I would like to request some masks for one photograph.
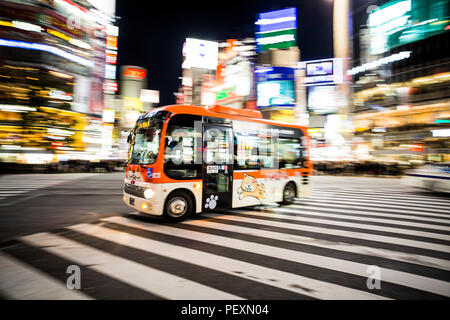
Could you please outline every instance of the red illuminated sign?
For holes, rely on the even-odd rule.
[[[106,55],[106,63],[111,64],[116,64],[117,60],[117,53],[111,53],[107,52]]]
[[[422,145],[416,144],[418,145],[411,145],[410,149],[409,150],[409,151],[418,152],[423,152],[424,150],[424,146]]]
[[[107,92],[117,92],[118,90],[118,86],[117,82],[110,81],[106,81],[104,84],[104,90]]]
[[[64,146],[64,143],[62,142],[56,142],[52,141],[51,144],[50,148],[52,149],[56,149]]]
[[[124,72],[123,76],[128,77],[129,77],[140,80],[145,78],[146,76],[146,71],[142,69],[132,68],[126,68]]]
[[[118,42],[117,37],[113,36],[107,36],[106,41],[106,47],[109,49],[117,49],[118,45]]]

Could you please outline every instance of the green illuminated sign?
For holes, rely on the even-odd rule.
[[[436,34],[444,32],[450,28],[449,4],[449,0],[394,0],[386,3],[369,14],[370,46],[370,53],[374,55],[383,53],[401,45],[413,42],[427,38]]]
[[[223,90],[216,93],[216,101],[224,99],[232,95],[236,88],[234,85],[232,88],[228,88]]]
[[[276,49],[292,47],[297,45],[296,36],[297,38],[297,29],[288,29],[284,30],[271,32],[260,33],[256,34],[256,38],[258,49],[259,51],[263,51],[267,50],[271,48],[276,48]]]

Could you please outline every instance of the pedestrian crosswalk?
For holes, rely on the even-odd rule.
[[[65,182],[79,179],[95,175],[95,173],[72,173],[68,174],[22,174],[6,175],[0,176],[0,205],[5,204],[9,197],[25,196],[27,197],[33,195],[33,191],[50,187]]]
[[[290,206],[266,205],[207,213],[180,223],[170,224],[154,219],[132,214],[104,218],[94,223],[77,224],[62,229],[24,236],[2,247],[0,253],[0,296],[12,299],[173,299],[230,300],[253,299],[446,299],[450,298],[450,199],[442,196],[376,188],[333,188],[317,186],[308,198],[297,200]],[[69,265],[80,266],[81,290],[69,290],[66,285]],[[373,280],[373,265],[378,271],[380,285],[377,289],[367,284]]]

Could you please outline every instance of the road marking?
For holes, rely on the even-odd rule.
[[[19,300],[85,300],[92,299],[80,291],[68,289],[66,285],[50,277],[38,270],[25,264],[13,257],[0,251],[0,292],[8,299]]]
[[[379,198],[393,200],[405,200],[416,201],[420,200],[420,203],[429,204],[449,204],[450,201],[443,199],[435,197],[427,196],[421,196],[417,194],[413,193],[399,193],[391,195],[391,194],[384,192],[383,193],[370,191],[354,190],[349,191],[347,190],[335,190],[317,189],[313,189],[311,193],[316,194],[316,192],[329,194],[331,196],[335,194],[340,195],[360,196],[362,197]]]
[[[186,262],[199,265],[276,287],[321,299],[387,299],[383,297],[362,291],[333,284],[285,272],[213,254],[193,249],[187,248],[137,236],[131,236],[126,233],[98,226],[84,224],[68,227],[72,230],[118,243]],[[141,222],[136,222],[130,219],[118,217],[113,222],[139,229],[177,236],[221,245],[225,240],[240,246],[230,246],[245,251],[241,246],[244,242],[247,248],[249,243],[222,237],[206,235],[196,232],[182,231],[172,227],[158,226]],[[105,221],[111,221],[108,217]],[[269,280],[274,278],[276,281]]]
[[[405,253],[387,249],[371,247],[332,241],[322,241],[316,238],[294,235],[265,230],[257,230],[247,227],[224,224],[210,221],[202,221],[199,226],[215,229],[245,234],[277,240],[303,244],[313,246],[346,252],[372,256],[410,263],[417,264],[434,268],[450,271],[450,261],[442,259],[415,254]],[[193,225],[195,224],[187,221],[182,224],[188,224]]]
[[[241,298],[170,274],[129,260],[118,257],[113,255],[62,237],[48,233],[39,233],[33,235],[21,237],[20,240],[46,251],[92,269],[113,278],[124,282],[141,289],[150,292],[167,299],[210,300],[208,299],[231,300],[239,299]],[[122,239],[127,239],[130,235],[124,234]]]
[[[297,207],[301,209],[318,210],[328,210],[334,213],[350,213],[356,215],[375,215],[380,218],[384,218],[397,221],[402,219],[405,220],[417,220],[417,223],[427,223],[428,220],[432,224],[433,222],[442,223],[450,225],[450,221],[447,219],[439,219],[441,218],[446,218],[442,216],[437,217],[433,216],[422,217],[418,217],[411,213],[421,213],[421,211],[410,210],[411,214],[387,213],[389,211],[384,210],[381,212],[372,210],[372,208],[362,209],[355,208],[351,208],[351,206],[345,206],[344,209],[334,206],[331,204],[328,206],[317,205],[309,206],[301,205],[305,203],[301,200],[296,200],[292,206]],[[395,219],[389,219],[391,218],[397,218]]]
[[[322,208],[331,209],[340,212],[359,212],[359,214],[366,214],[368,211],[375,215],[389,217],[405,218],[413,220],[417,220],[422,223],[424,218],[422,218],[409,215],[407,214],[416,213],[426,214],[422,211],[412,210],[406,210],[386,209],[380,208],[381,210],[377,211],[372,208],[356,208],[352,206],[347,205],[324,203],[314,203],[314,208],[320,209]],[[444,223],[450,225],[449,220],[445,219],[440,219],[430,214],[430,217],[427,219],[431,222],[439,222]],[[308,208],[304,206],[299,206],[306,210]],[[304,203],[309,203],[306,199]],[[301,201],[295,203],[302,203]],[[378,212],[382,210],[384,212]],[[387,213],[391,211],[393,213]]]
[[[331,194],[327,192],[321,192],[315,191],[310,194],[307,198],[302,198],[302,200],[308,200],[312,199],[321,201],[338,200],[343,203],[352,202],[357,201],[355,202],[359,204],[364,203],[372,204],[375,206],[385,204],[389,207],[394,206],[392,207],[406,208],[410,209],[411,205],[415,208],[422,208],[431,210],[436,209],[441,209],[448,204],[435,204],[437,205],[424,204],[418,201],[404,200],[397,200],[393,201],[382,197],[374,197],[370,194],[370,199],[366,199],[366,197],[363,197],[344,195]],[[442,214],[436,216],[448,216],[448,214]]]
[[[267,209],[278,213],[275,215],[270,213],[244,210],[233,210],[233,212],[239,213],[243,213],[250,215],[265,217],[275,217],[293,221],[319,223],[339,226],[343,226],[359,228],[363,228],[369,230],[375,230],[395,233],[408,235],[412,234],[416,236],[445,240],[450,242],[450,236],[442,234],[422,231],[404,229],[392,227],[377,226],[363,223],[366,221],[369,222],[382,222],[395,225],[406,226],[425,227],[431,229],[443,230],[440,228],[433,228],[436,227],[422,224],[397,221],[395,223],[381,219],[358,217],[349,217],[336,214],[320,213],[305,210],[301,210],[284,207],[282,208],[273,208]],[[355,220],[355,222],[344,222],[326,219],[328,217],[343,218],[351,220]],[[305,214],[317,216],[317,218],[303,217],[302,214]],[[299,214],[295,216],[283,214],[283,212],[289,212]]]
[[[182,230],[175,228],[158,225],[158,226],[143,222],[135,222],[130,219],[119,217],[114,217],[101,220],[119,223],[126,223],[133,224],[137,227],[142,229],[191,239],[193,238],[199,241],[211,243],[222,246],[246,251],[277,258],[310,265],[364,277],[367,277],[367,271],[368,265],[360,263],[333,258],[281,248],[274,249],[274,247],[230,238],[191,231]],[[445,296],[450,296],[450,283],[443,281],[408,273],[384,268],[380,268],[384,281],[430,292]],[[202,221],[192,221],[183,223],[198,225],[202,225]],[[208,213],[207,216],[213,216]]]
[[[254,223],[271,227],[275,227],[286,228],[301,231],[306,231],[338,236],[375,241],[414,247],[450,253],[450,246],[431,243],[387,236],[376,235],[360,232],[346,231],[334,229],[318,227],[305,226],[297,224],[273,221],[269,221],[253,218],[237,217],[230,215],[218,215],[204,214],[202,215],[220,220],[236,221],[250,223]]]

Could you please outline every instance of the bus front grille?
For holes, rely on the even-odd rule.
[[[139,197],[144,198],[144,192],[145,188],[131,184],[125,183],[124,189],[125,193]]]

